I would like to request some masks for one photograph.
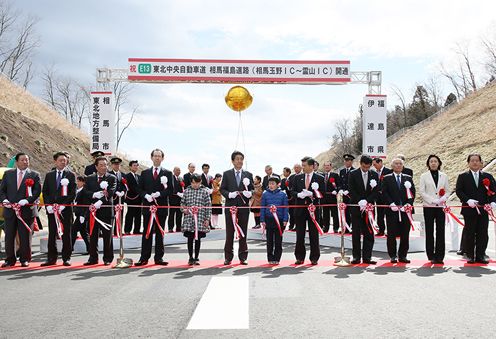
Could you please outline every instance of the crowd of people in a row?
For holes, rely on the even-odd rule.
[[[29,169],[29,155],[20,152],[15,156],[16,168],[5,172],[0,188],[0,200],[4,206],[6,259],[1,267],[13,267],[17,260],[14,243],[17,235],[20,245],[18,256],[22,266],[27,267],[31,259],[30,237],[38,201],[41,191],[48,219],[48,256],[42,266],[56,265],[58,255],[56,240],[62,239],[62,265],[69,266],[77,234],[82,236],[90,256],[85,265],[98,265],[98,239],[103,237],[103,263],[108,266],[114,259],[112,235],[123,233],[142,234],[141,257],[134,265],[146,265],[152,256],[152,240],[155,235],[154,264],[165,266],[163,238],[166,231],[182,232],[187,239],[190,265],[198,265],[201,241],[211,229],[218,228],[218,216],[225,213],[226,237],[224,251],[225,265],[230,265],[234,257],[233,240],[239,240],[238,255],[241,264],[247,264],[248,253],[247,238],[249,214],[254,213],[255,228],[264,228],[267,239],[267,258],[270,264],[278,264],[282,254],[282,236],[286,228],[296,231],[295,265],[303,264],[306,256],[305,237],[308,230],[310,245],[310,261],[315,266],[320,258],[319,235],[330,232],[352,232],[353,264],[375,264],[372,255],[374,236],[387,236],[387,249],[392,263],[408,263],[409,235],[413,225],[414,203],[417,191],[413,181],[413,171],[404,166],[404,157],[400,155],[392,160],[390,169],[385,167],[381,158],[373,159],[366,155],[360,156],[358,169],[353,167],[354,156],[344,154],[344,167],[334,173],[331,162],[325,162],[321,172],[315,159],[306,156],[292,169],[284,168],[282,177],[274,173],[271,166],[266,166],[264,179],[243,169],[244,155],[237,150],[230,155],[233,167],[222,174],[209,175],[209,164],[202,164],[202,174],[195,174],[195,164],[189,163],[187,173],[182,176],[178,166],[172,172],[162,167],[164,152],[158,148],[150,152],[153,166],[140,172],[137,160],[129,163],[130,173],[121,172],[121,159],[113,156],[110,161],[100,152],[93,152],[94,162],[86,167],[84,175],[76,175],[70,170],[68,153],[62,152],[54,153],[54,168],[46,174],[42,185],[39,173]],[[496,183],[490,174],[482,171],[482,157],[478,154],[470,154],[467,159],[469,170],[457,176],[456,193],[461,202],[464,227],[459,254],[465,254],[469,263],[488,263],[486,253],[489,217],[494,218],[492,209],[496,208]],[[430,155],[426,161],[427,171],[421,175],[419,191],[423,202],[427,258],[434,263],[443,263],[445,252],[445,227],[448,213],[461,223],[445,205],[451,191],[446,173],[441,172],[442,161],[437,155]]]

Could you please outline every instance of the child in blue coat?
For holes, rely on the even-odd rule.
[[[261,225],[266,229],[267,245],[267,256],[269,264],[278,265],[282,255],[282,233],[287,225],[288,217],[288,198],[285,192],[278,187],[279,183],[279,178],[275,177],[268,178],[268,189],[263,192],[261,204],[261,213],[260,217]],[[274,212],[276,213],[279,221],[280,228],[278,227],[277,222],[273,214]],[[271,206],[276,206],[271,208]]]

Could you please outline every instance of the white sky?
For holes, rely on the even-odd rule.
[[[37,69],[54,64],[59,73],[72,77],[82,83],[94,83],[95,69],[101,67],[126,68],[128,57],[239,59],[351,60],[351,71],[383,71],[383,93],[388,94],[391,85],[396,84],[410,97],[415,84],[429,79],[441,61],[451,64],[455,42],[470,43],[475,57],[481,54],[477,41],[495,24],[496,1],[257,1],[95,1],[15,0],[15,7],[40,19],[37,27],[41,42],[36,61]],[[236,142],[237,116],[224,104],[224,97],[231,85],[169,84],[137,84],[130,99],[131,104],[139,106],[139,115],[122,142],[121,151],[143,162],[148,160],[151,149],[158,147],[166,151],[165,167],[181,166],[184,174],[188,162],[210,163],[212,172],[222,172],[231,166],[229,158]],[[254,98],[252,106],[243,113],[246,143],[245,153],[248,169],[256,174],[263,174],[264,165],[271,163],[279,174],[284,166],[291,166],[305,155],[314,156],[329,147],[329,141],[334,132],[333,124],[338,119],[354,116],[368,88],[364,85],[328,86],[271,85],[246,85]],[[41,94],[41,84],[37,80],[30,89],[37,94]],[[390,97],[389,106],[393,107],[395,99]],[[444,88],[445,96],[452,89]]]

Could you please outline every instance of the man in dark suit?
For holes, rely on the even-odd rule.
[[[378,174],[380,187],[383,179],[385,175],[392,173],[392,170],[388,168],[383,165],[383,160],[380,158],[375,158],[373,161],[373,170]],[[382,207],[377,207],[377,222],[379,229],[377,236],[385,236],[385,216],[386,208]],[[385,204],[382,197],[382,188],[379,192],[377,200],[377,205],[383,205]]]
[[[268,179],[271,177],[276,177],[280,180],[281,179],[279,175],[273,173],[273,169],[271,165],[267,165],[266,167],[265,165],[265,169],[266,177],[265,175],[262,181],[262,187],[263,191],[267,190],[268,188]]]
[[[483,206],[489,204],[494,209],[496,209],[496,184],[493,176],[488,173],[480,171],[482,160],[480,154],[470,154],[467,159],[469,170],[459,175],[456,184],[456,193],[462,203],[462,209],[461,213],[464,217],[465,223],[465,231],[464,250],[468,259],[467,263],[476,263],[488,264],[485,254],[488,242],[488,229],[489,217]]]
[[[287,185],[289,189],[288,202],[289,205],[296,205],[296,200],[292,195],[291,191],[295,176],[301,173],[302,173],[302,169],[301,164],[298,163],[293,166],[293,169],[294,173],[289,175],[288,180],[288,185]],[[289,208],[289,217],[288,230],[294,230],[296,224],[295,220],[294,215],[295,208]]]
[[[249,201],[252,196],[254,188],[253,183],[253,177],[251,173],[242,169],[244,160],[244,154],[238,151],[234,151],[231,156],[231,160],[234,168],[224,172],[220,189],[221,193],[225,199],[225,207],[235,206],[240,207],[249,207]],[[237,211],[237,221],[244,235],[239,238],[239,242],[238,257],[242,265],[247,265],[248,248],[247,245],[247,226],[250,212],[248,208],[239,208]],[[234,257],[233,248],[233,242],[235,229],[230,211],[226,210],[225,216],[226,224],[226,238],[224,250],[225,260],[224,265],[230,265]],[[244,179],[248,179],[248,185],[243,184]]]
[[[339,191],[343,194],[343,203],[350,204],[350,201],[348,185],[348,176],[351,171],[355,169],[352,165],[355,158],[352,154],[343,154],[344,163],[344,167],[340,170],[339,175],[341,179],[342,186]],[[350,209],[348,207],[345,212],[345,217],[347,224],[351,226],[352,224]],[[349,233],[349,230],[345,230],[346,233]]]
[[[324,164],[324,180],[325,186],[324,193],[324,197],[323,204],[333,204],[337,206],[326,206],[322,208],[323,221],[323,231],[327,233],[330,228],[330,218],[332,215],[333,225],[333,229],[334,233],[337,233],[339,228],[339,217],[337,205],[337,199],[337,195],[341,187],[341,180],[340,176],[336,173],[332,171],[332,165],[330,161],[326,161]]]
[[[184,176],[183,180],[184,180],[185,187],[184,187],[185,189],[191,185],[191,183],[192,175],[194,174],[196,167],[194,163],[189,163],[188,166],[188,171]]]
[[[143,171],[141,175],[140,186],[140,194],[142,199],[144,224],[145,228],[142,237],[142,246],[140,260],[134,264],[137,266],[147,265],[152,252],[152,248],[153,234],[155,234],[155,250],[154,261],[156,265],[166,266],[169,263],[163,260],[164,252],[164,239],[155,219],[152,223],[149,236],[147,239],[147,231],[151,215],[150,206],[158,206],[156,214],[160,227],[165,230],[165,222],[168,215],[168,209],[159,207],[168,207],[171,194],[172,172],[166,169],[161,167],[164,157],[164,153],[161,149],[156,149],[151,152],[151,158],[153,166]]]
[[[74,245],[76,241],[78,232],[79,232],[86,246],[86,251],[88,255],[90,246],[89,240],[88,227],[87,228],[89,217],[89,211],[87,205],[91,205],[91,201],[88,197],[87,191],[85,193],[84,186],[86,181],[86,177],[82,176],[78,176],[76,179],[77,189],[76,188],[75,204],[84,206],[76,206],[73,208],[75,219],[72,228],[72,251],[74,251]]]
[[[307,206],[311,204],[319,205],[321,200],[316,194],[317,189],[321,195],[325,187],[324,178],[314,172],[314,159],[310,157],[304,157],[302,160],[303,173],[296,175],[293,181],[291,192],[296,201],[296,205],[303,205]],[[308,224],[308,228],[310,243],[310,260],[312,265],[317,265],[320,257],[319,238],[319,233],[311,218],[310,214],[307,208],[296,208],[294,212],[297,236],[295,250],[296,265],[303,264],[306,256],[305,239],[306,230]],[[320,208],[316,208],[315,215],[317,218]],[[316,190],[312,186],[315,182],[319,186]]]
[[[384,176],[382,187],[382,195],[383,201],[391,207],[386,213],[388,229],[387,238],[387,245],[388,253],[391,259],[391,263],[396,263],[399,256],[399,262],[406,263],[410,263],[407,257],[409,246],[409,234],[411,225],[406,212],[404,212],[404,207],[413,205],[415,197],[415,188],[412,177],[406,174],[402,173],[403,167],[403,160],[399,158],[395,158],[392,162],[392,167],[393,173]],[[400,243],[398,252],[396,238],[400,236]],[[408,195],[408,185],[411,195]]]
[[[93,158],[93,163],[90,164],[85,167],[84,175],[87,176],[88,176],[97,172],[96,167],[94,163],[95,159],[99,157],[103,157],[104,155],[105,154],[101,151],[94,151],[96,152],[92,152],[91,155]]]
[[[201,183],[205,188],[212,189],[212,184],[213,178],[210,174],[209,176],[209,171],[210,167],[209,164],[203,164],[202,167]]]
[[[412,177],[413,180],[413,170],[409,168],[405,167],[405,164],[403,167],[402,173],[406,174]],[[406,159],[404,155],[402,154],[398,154],[397,157],[398,158],[402,160],[403,160],[404,164],[406,163]]]
[[[113,199],[114,199],[113,204],[116,205],[120,203],[118,202],[125,203],[123,198],[127,192],[126,186],[121,179],[125,178],[125,174],[121,171],[120,166],[121,168],[122,159],[116,156],[110,158],[111,168],[108,172],[116,177],[116,190]],[[123,215],[124,211],[122,208],[120,214],[121,226],[122,224],[122,220],[124,220]],[[114,227],[114,235],[117,236],[117,229],[118,228]]]
[[[113,207],[113,197],[117,186],[116,177],[108,172],[107,167],[107,159],[104,157],[98,157],[95,161],[97,172],[87,177],[84,190],[88,199],[90,199],[92,205],[96,210],[95,214],[96,218],[93,224],[93,229],[91,225],[93,218],[90,211],[89,219],[90,227],[90,253],[88,261],[84,265],[86,266],[98,264],[98,245],[99,233],[101,232],[103,240],[104,249],[103,260],[106,266],[110,265],[114,258],[112,232],[111,228],[112,222],[112,218],[114,214]],[[104,225],[100,224],[101,221]]]
[[[352,264],[359,264],[362,258],[364,264],[370,264],[375,265],[377,262],[371,259],[374,240],[373,230],[367,218],[366,205],[375,203],[380,189],[379,177],[374,171],[370,170],[372,163],[372,159],[367,155],[362,155],[360,159],[360,167],[352,171],[348,177],[348,187],[350,195],[350,204],[359,205],[350,207],[353,226],[352,233],[352,247],[353,257]],[[363,235],[363,250],[362,248],[360,238]]]
[[[284,167],[283,170],[283,174],[284,178],[282,179],[281,180],[280,186],[281,190],[285,192],[288,197],[288,204],[290,197],[289,178],[291,174],[291,169],[288,167]]]
[[[31,259],[30,236],[32,231],[27,229],[31,227],[34,220],[34,215],[33,211],[37,206],[29,206],[35,203],[41,192],[40,177],[38,172],[29,169],[29,157],[24,153],[18,153],[15,157],[15,169],[8,170],[4,173],[0,188],[0,201],[2,201],[4,208],[3,210],[5,238],[5,251],[6,257],[2,267],[13,267],[16,262],[15,243],[16,233],[19,237],[20,245],[19,255],[20,254],[21,267],[28,267]],[[12,204],[18,204],[20,206],[20,217],[23,219],[18,218],[13,208]],[[32,185],[25,183],[28,179]]]
[[[175,225],[176,229],[176,232],[181,232],[182,217],[182,213],[180,207],[181,203],[181,199],[183,195],[184,191],[183,184],[184,186],[183,180],[180,176],[180,168],[175,166],[173,170],[172,183],[172,193],[169,199],[169,204],[171,207],[169,211],[168,222],[168,226],[169,232],[173,232]]]
[[[142,202],[139,190],[140,175],[137,172],[139,168],[139,163],[135,160],[129,162],[130,172],[124,175],[127,181],[128,190],[125,201],[128,206],[127,211],[125,218],[125,226],[124,228],[125,234],[130,234],[134,226],[133,234],[141,234],[141,220],[142,212],[140,207],[130,207],[130,205],[141,205]]]
[[[40,266],[47,266],[56,265],[58,254],[56,241],[59,236],[58,232],[57,221],[55,215],[56,211],[54,211],[53,204],[61,205],[59,208],[60,222],[63,226],[62,243],[62,258],[64,266],[71,266],[70,260],[72,253],[72,242],[71,238],[72,234],[73,212],[72,203],[74,202],[76,190],[76,181],[75,174],[67,169],[68,160],[67,155],[63,152],[56,152],[53,157],[55,164],[55,170],[51,171],[46,174],[43,186],[43,200],[47,211],[49,231],[48,238],[48,251],[47,260]]]

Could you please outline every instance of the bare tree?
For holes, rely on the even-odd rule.
[[[431,100],[431,103],[435,110],[435,111],[439,110],[442,104],[442,98],[443,96],[441,88],[437,77],[430,77],[424,86]]]
[[[485,66],[491,76],[496,76],[496,34],[492,37],[483,37],[481,40],[482,45],[485,51],[485,52],[487,59],[485,62]]]
[[[407,125],[407,105],[405,97],[403,93],[399,87],[395,85],[393,85],[392,84],[391,89],[393,92],[393,93],[401,103],[400,107],[401,107],[403,118],[403,127],[406,127]]]
[[[459,100],[463,98],[461,92],[461,86],[458,82],[456,74],[447,70],[443,63],[441,63],[440,66],[440,71],[441,75],[448,79],[451,84],[453,87],[456,93],[457,99]]]
[[[456,51],[458,55],[459,55],[461,59],[460,64],[460,76],[463,77],[463,81],[467,83],[466,87],[471,89],[471,91],[476,91],[477,89],[476,81],[471,60],[469,56],[469,49],[468,44],[463,45],[461,44],[457,44]]]

